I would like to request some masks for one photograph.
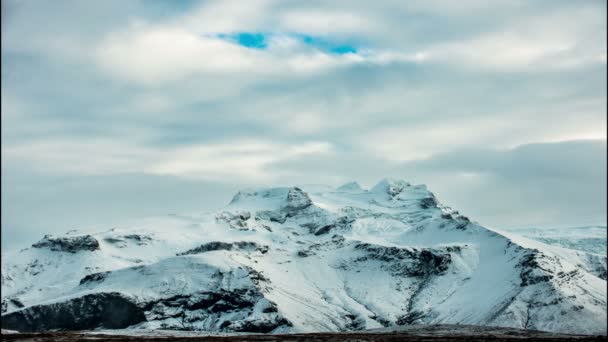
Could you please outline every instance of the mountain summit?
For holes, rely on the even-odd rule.
[[[63,329],[124,328],[173,329],[237,332],[302,332],[358,330],[416,324],[462,324],[500,326],[583,334],[606,334],[606,257],[547,245],[513,235],[499,234],[442,205],[424,185],[413,185],[402,180],[383,179],[368,192],[353,182],[335,189],[306,191],[306,186],[242,190],[238,192],[227,207],[217,212],[193,216],[173,216],[144,220],[138,225],[89,234],[72,231],[62,236],[47,236],[29,248],[2,258],[2,328],[24,331]]]

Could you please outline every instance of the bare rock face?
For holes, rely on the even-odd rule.
[[[366,255],[353,260],[354,263],[360,262],[372,259],[384,262],[386,266],[394,275],[414,277],[426,277],[434,275],[440,275],[447,271],[451,263],[451,252],[459,252],[461,247],[457,246],[451,246],[441,249],[432,249],[404,248],[380,246],[366,243],[359,243],[354,246],[355,249],[365,251]]]
[[[11,308],[15,308],[18,309],[24,307],[23,303],[17,298],[5,298],[1,300],[1,310],[2,314],[8,311],[10,307]]]
[[[122,235],[107,237],[103,240],[107,243],[111,244],[116,247],[123,248],[127,247],[131,243],[140,246],[148,245],[153,239],[151,236],[138,234],[125,234],[127,235]]]
[[[56,238],[46,235],[38,242],[31,246],[35,248],[47,248],[53,251],[75,253],[81,251],[93,251],[99,249],[99,243],[93,236],[89,235],[70,237],[58,237]]]
[[[306,192],[301,189],[297,187],[293,187],[288,191],[286,200],[287,204],[284,208],[285,211],[290,212],[301,210],[306,208],[312,205],[312,201]]]
[[[166,329],[191,330],[197,324],[203,323],[210,331],[247,332],[267,333],[282,326],[288,327],[292,324],[279,314],[275,304],[265,299],[256,288],[243,289],[205,291],[184,295],[177,295],[149,302],[143,307],[149,320],[162,321],[161,327]],[[254,318],[253,313],[256,307],[263,313]]]
[[[224,211],[216,215],[216,221],[221,222],[225,222],[229,224],[230,228],[234,229],[243,230],[249,230],[249,226],[247,221],[251,218],[251,214],[247,211],[234,213],[228,211]]]
[[[215,241],[213,242],[206,243],[194,248],[177,254],[178,256],[185,255],[198,254],[207,252],[211,251],[224,250],[229,251],[233,250],[240,251],[258,251],[262,253],[268,252],[269,247],[264,245],[260,245],[254,242],[244,241],[240,241],[232,243],[221,242],[219,241]]]
[[[145,317],[142,310],[124,296],[118,293],[96,293],[58,303],[34,306],[17,311],[2,315],[2,328],[25,332],[40,331],[46,331],[54,329],[67,330],[83,330],[99,328],[118,329],[145,321]]]

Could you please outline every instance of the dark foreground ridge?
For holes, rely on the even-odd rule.
[[[521,340],[532,341],[606,341],[606,336],[592,336],[559,334],[529,330],[490,327],[455,325],[412,325],[391,330],[387,329],[363,331],[359,332],[324,333],[282,334],[258,334],[208,335],[204,332],[150,331],[140,331],[136,330],[122,331],[123,335],[111,334],[102,331],[94,332],[56,332],[34,333],[2,333],[2,341],[38,342],[55,341],[110,341],[118,342],[129,341],[176,341],[180,342],[209,341],[227,342],[234,341],[377,341],[517,341]]]

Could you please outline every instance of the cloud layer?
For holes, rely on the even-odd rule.
[[[53,2],[2,1],[2,126],[3,214],[2,231],[7,237],[25,239],[24,233],[51,229],[129,217],[128,212],[80,210],[88,215],[68,214],[78,204],[103,207],[119,193],[129,201],[143,201],[132,216],[195,208],[200,194],[200,209],[220,205],[239,186],[303,183],[341,183],[355,178],[369,185],[386,174],[428,184],[445,202],[486,223],[501,226],[605,221],[606,61],[606,4],[602,1],[493,1],[491,6],[485,1],[274,1],[118,1],[88,2],[64,0]],[[165,193],[185,194],[174,206],[161,199]],[[223,201],[204,202],[206,188]],[[136,193],[150,188],[145,201]],[[41,210],[43,202],[55,209]]]

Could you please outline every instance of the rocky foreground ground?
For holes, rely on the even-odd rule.
[[[409,326],[392,331],[380,330],[357,332],[328,333],[286,334],[257,334],[209,335],[199,332],[120,330],[116,331],[21,333],[2,331],[2,341],[26,341],[30,342],[59,341],[158,341],[182,341],[186,342],[203,341],[219,341],[223,342],[238,341],[516,341],[520,340],[537,341],[607,341],[607,336],[570,335],[518,329],[469,326],[435,325],[433,326]]]

